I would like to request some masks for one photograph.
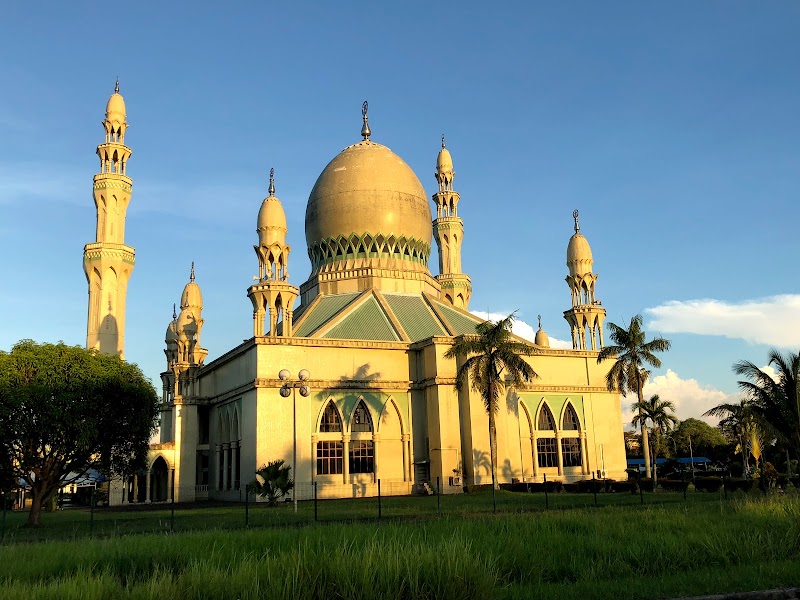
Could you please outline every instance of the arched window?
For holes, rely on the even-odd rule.
[[[555,421],[552,412],[546,404],[542,406],[539,415],[537,429],[542,430],[555,430]]]
[[[582,465],[582,458],[581,447],[579,438],[569,437],[571,438],[562,438],[561,442],[562,448],[561,447],[564,467],[578,467]]]
[[[329,402],[324,411],[320,425],[320,432],[342,432],[342,424],[338,413],[332,401]]]
[[[568,404],[564,413],[562,423],[562,429],[569,431],[576,431],[580,430],[580,423],[576,412],[572,404]]]
[[[370,414],[362,399],[356,407],[352,420],[351,431],[354,432],[373,432],[373,426]]]
[[[555,438],[540,438],[536,440],[537,446],[538,463],[540,468],[556,467],[558,466],[557,445]]]

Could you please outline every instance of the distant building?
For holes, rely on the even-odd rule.
[[[298,498],[311,498],[315,482],[320,497],[375,496],[379,479],[383,495],[408,494],[439,481],[444,493],[461,493],[463,485],[491,482],[487,416],[480,396],[468,389],[458,393],[454,388],[456,361],[443,358],[455,335],[473,334],[481,319],[467,311],[473,286],[460,261],[465,226],[458,214],[460,195],[454,188],[454,163],[443,139],[436,163],[433,219],[426,191],[415,173],[391,149],[372,141],[365,103],[360,141],[343,149],[321,173],[309,195],[305,219],[306,243],[313,271],[299,288],[290,282],[286,214],[276,194],[273,176],[256,219],[258,280],[246,290],[252,305],[253,337],[206,364],[207,351],[201,345],[203,299],[193,266],[177,312],[167,327],[160,443],[152,445],[149,472],[126,482],[124,501],[160,501],[169,499],[174,481],[175,500],[238,499],[260,465],[279,458],[293,465]],[[530,363],[541,377],[525,388],[508,391],[497,417],[499,481],[580,480],[596,475],[624,479],[626,466],[619,395],[606,390],[605,375],[610,364],[597,365],[605,311],[595,296],[596,276],[589,242],[579,231],[577,210],[574,231],[566,250],[571,303],[564,314],[572,329],[573,350],[552,349],[540,322]],[[106,245],[101,252],[117,251],[118,263],[106,262],[119,278],[107,312],[124,324],[119,271],[133,266],[133,249]],[[125,164],[131,151],[116,148],[106,163],[102,149],[102,174],[115,174],[130,196]],[[295,395],[280,395],[282,368],[296,381],[301,370],[309,371],[310,396]],[[480,240],[478,223],[471,225],[475,240],[500,259],[503,241]],[[439,275],[431,275],[428,264],[434,239],[438,247]],[[508,296],[521,286],[517,280],[493,293]],[[110,287],[100,269],[103,312]],[[90,295],[90,342],[94,339],[91,319],[100,316]],[[117,221],[114,244],[122,245],[121,223]],[[109,114],[120,113],[115,93]],[[122,349],[121,332],[112,346]]]

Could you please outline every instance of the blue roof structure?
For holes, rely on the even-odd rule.
[[[705,457],[694,457],[692,458],[679,458],[675,459],[669,458],[658,458],[656,461],[656,465],[663,465],[669,462],[676,462],[680,464],[707,464],[713,461]],[[644,466],[644,459],[627,459],[627,464],[629,467]]]

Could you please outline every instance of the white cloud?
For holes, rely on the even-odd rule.
[[[702,299],[683,301],[670,301],[644,311],[651,319],[647,326],[649,330],[656,330],[666,333],[690,333],[704,335],[719,335],[731,338],[739,338],[751,342],[787,348],[800,346],[800,294],[787,294],[745,301],[740,303],[731,303],[713,299]]]
[[[671,400],[675,405],[675,416],[679,419],[695,418],[703,420],[715,426],[718,420],[712,417],[704,417],[703,413],[719,404],[738,401],[736,395],[728,394],[711,386],[704,386],[695,379],[683,379],[672,370],[668,370],[666,374],[657,376],[648,380],[643,391],[644,397],[648,398],[653,395],[659,395],[661,400]],[[629,428],[634,414],[630,409],[631,405],[637,400],[630,393],[622,401],[623,424]]]
[[[512,330],[513,333],[529,341],[534,342],[537,328],[536,328],[524,321],[517,318],[514,322]],[[471,313],[480,318],[486,320],[497,321],[508,316],[508,314],[500,313],[489,313],[485,311],[471,311]],[[573,344],[569,341],[565,341],[554,338],[548,335],[551,348],[558,349],[571,349]]]

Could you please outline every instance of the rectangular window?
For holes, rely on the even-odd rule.
[[[561,441],[562,448],[563,464],[566,467],[574,467],[581,466],[582,462],[580,439],[576,438],[563,438]]]
[[[538,464],[540,468],[557,467],[558,465],[558,450],[556,440],[555,438],[539,438],[537,441]]]
[[[317,475],[343,474],[343,443],[340,441],[321,441],[317,443]]]
[[[350,472],[355,474],[362,473],[374,473],[374,447],[372,441],[353,441],[350,445],[350,451],[349,462]]]

